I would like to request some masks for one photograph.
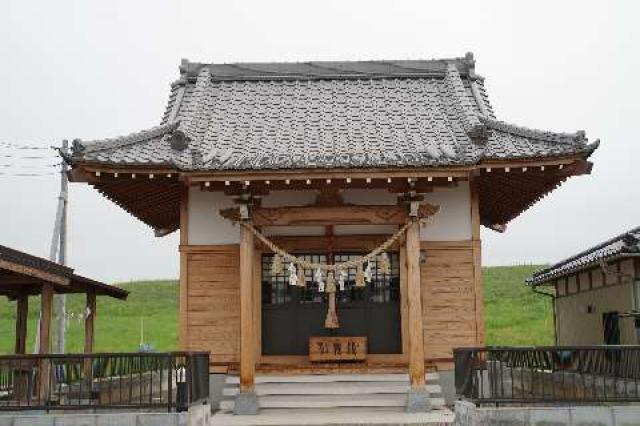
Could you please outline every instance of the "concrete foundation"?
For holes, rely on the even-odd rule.
[[[406,413],[416,413],[427,412],[431,410],[431,405],[429,399],[429,393],[425,388],[418,390],[414,389],[410,389],[407,395]]]
[[[159,413],[129,412],[82,414],[64,413],[42,414],[33,414],[17,413],[0,415],[0,426],[208,426],[210,419],[210,407],[208,403],[191,407],[188,412],[174,413]]]
[[[236,396],[235,401],[233,412],[237,415],[255,415],[259,413],[259,404],[257,396],[255,392],[241,392]]]
[[[477,407],[472,403],[464,401],[458,401],[455,405],[455,424],[459,426],[487,426],[491,425],[510,426],[525,426],[529,425],[536,426],[640,426],[640,405],[618,406],[588,406],[566,407],[508,407],[503,408],[485,407]]]
[[[220,402],[223,398],[223,390],[227,376],[227,374],[209,374],[209,400],[212,412],[220,408]]]

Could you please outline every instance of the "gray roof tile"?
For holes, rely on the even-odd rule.
[[[615,258],[640,256],[640,226],[633,229],[569,258],[534,273],[532,277],[526,280],[527,285],[539,285],[544,284],[556,278],[574,273],[577,271],[596,265],[601,261],[605,261]]]
[[[286,64],[203,64],[182,62],[180,79],[172,85],[168,104],[159,127],[119,138],[75,144],[73,160],[114,164],[169,165],[184,170],[220,170],[444,166],[472,164],[488,159],[533,158],[584,153],[588,155],[596,146],[587,145],[582,133],[562,134],[532,130],[496,121],[485,91],[483,79],[475,74],[473,57],[447,60],[415,61],[321,62]],[[178,129],[190,139],[185,151],[171,149],[168,139]]]

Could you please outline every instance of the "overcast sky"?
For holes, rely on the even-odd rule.
[[[601,147],[592,158],[595,165],[591,176],[574,178],[512,222],[504,235],[483,229],[483,261],[485,265],[553,262],[637,225],[640,193],[637,165],[640,153],[638,136],[640,85],[636,76],[640,69],[640,28],[635,21],[640,14],[640,2],[537,1],[533,2],[453,1],[324,1],[320,2],[228,1],[18,1],[5,2],[0,19],[0,82],[0,174],[0,233],[0,243],[39,255],[48,254],[59,183],[57,176],[17,177],[6,174],[52,172],[53,155],[45,151],[28,151],[4,148],[2,142],[46,146],[75,138],[88,139],[116,136],[157,125],[165,107],[170,83],[177,78],[180,58],[206,62],[403,59],[421,59],[462,56],[469,50],[475,53],[478,72],[485,77],[489,95],[499,119],[537,128],[560,131],[586,130],[589,140],[602,139]],[[72,184],[70,196],[70,264],[79,272],[108,282],[134,279],[176,277],[178,273],[177,235],[156,239],[150,230],[84,184]],[[15,158],[45,155],[44,159]]]

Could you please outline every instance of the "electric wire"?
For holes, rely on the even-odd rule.
[[[60,155],[56,152],[55,147],[48,147],[15,143],[0,141],[0,159],[6,159],[9,161],[0,163],[0,178],[23,177],[36,177],[57,175],[61,172],[51,170],[51,168],[59,167],[62,163],[50,163]],[[25,151],[39,151],[32,154]],[[49,156],[48,154],[42,151],[49,151]]]

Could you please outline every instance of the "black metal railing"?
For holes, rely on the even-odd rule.
[[[204,352],[173,352],[169,353],[108,353],[86,354],[18,355],[0,356],[0,411],[30,410],[81,409],[94,408],[127,409],[135,408],[164,409],[171,411],[185,411],[189,406],[206,401],[209,395],[208,367],[209,355]]]
[[[640,401],[640,346],[609,346],[507,347],[459,348],[454,350],[456,392],[458,396],[478,403],[560,403],[636,402]]]

